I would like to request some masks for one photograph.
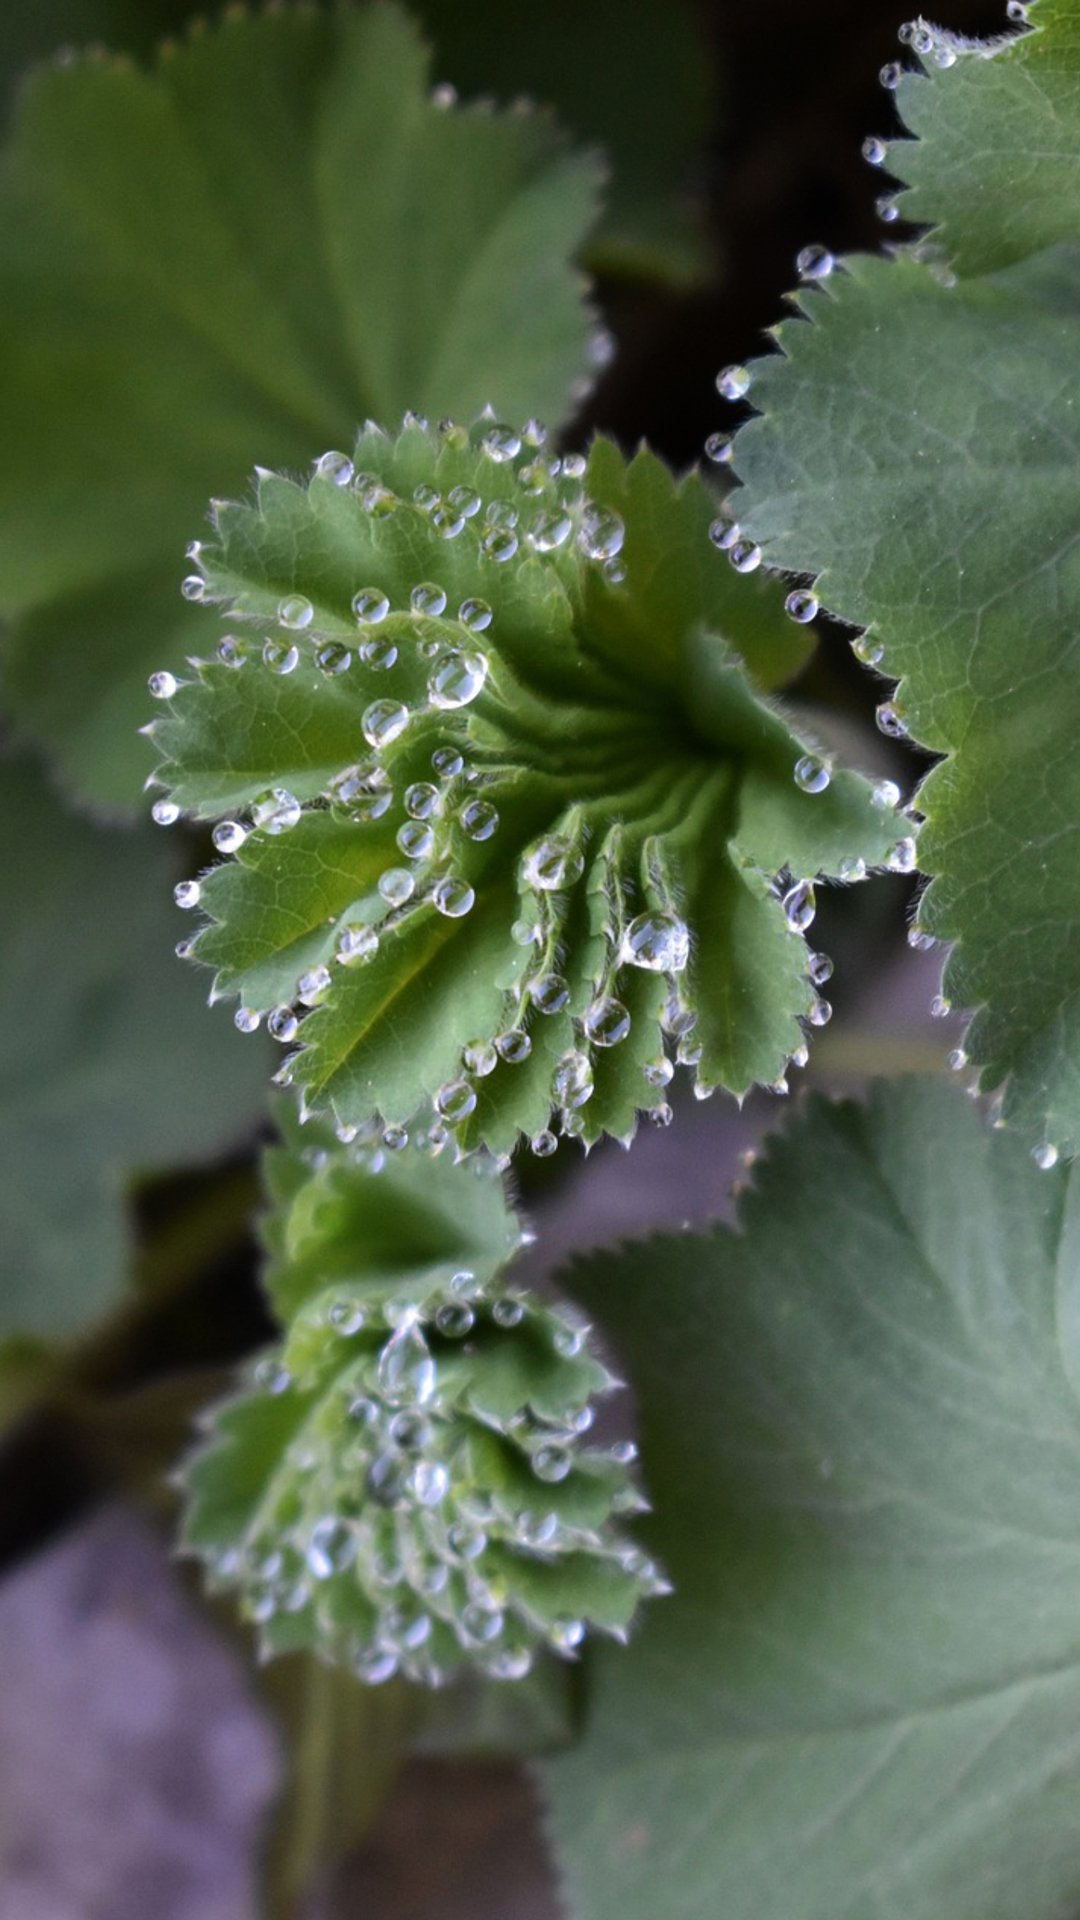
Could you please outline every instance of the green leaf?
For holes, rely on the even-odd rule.
[[[764,697],[806,656],[805,633],[786,617],[777,583],[734,573],[707,537],[715,508],[696,474],[679,484],[645,451],[629,465],[603,440],[584,458],[546,456],[539,433],[482,422],[476,430],[364,432],[351,466],[301,485],[264,474],[253,505],[218,507],[215,540],[199,554],[207,594],[238,628],[186,684],[159,683],[168,710],[150,729],[173,802],[203,817],[232,814],[218,841],[237,855],[202,878],[198,898],[210,916],[191,951],[217,970],[215,994],[236,994],[288,1041],[305,1009],[300,1047],[281,1075],[346,1126],[430,1124],[505,1154],[523,1133],[551,1151],[550,1114],[589,1143],[606,1131],[628,1140],[640,1108],[665,1109],[664,1030],[705,1091],[777,1081],[820,1007],[799,927],[813,918],[813,891],[782,903],[793,882],[823,873],[848,878],[913,851],[888,795],[852,773],[817,770],[809,793],[792,777],[808,747]]]
[[[116,58],[86,59],[36,75],[24,94],[0,181],[0,401],[5,421],[5,457],[0,476],[0,608],[17,619],[6,662],[10,698],[24,727],[57,753],[68,780],[96,801],[127,806],[137,795],[140,688],[149,669],[209,640],[208,622],[179,601],[182,556],[212,488],[237,489],[256,456],[294,468],[348,435],[367,413],[392,419],[408,408],[471,416],[489,401],[510,414],[561,416],[585,364],[589,317],[569,258],[595,211],[596,163],[573,153],[546,116],[445,109],[428,92],[429,57],[405,15],[389,4],[323,13],[307,9],[235,18],[164,50],[149,73]]]
[[[684,0],[622,0],[615,23],[609,0],[546,0],[545,6],[515,9],[512,33],[492,34],[490,11],[451,0],[421,0],[418,12],[437,45],[440,74],[470,95],[492,90],[508,98],[525,94],[553,107],[579,136],[600,142],[612,163],[607,212],[586,250],[588,265],[603,273],[680,281],[700,276],[706,265],[699,215],[691,191],[710,133],[710,57],[699,12]]]
[[[0,801],[5,827],[0,879],[5,905],[0,934],[1,1017],[5,1036],[4,1092],[0,1107],[0,1237],[3,1247],[0,1329],[62,1337],[88,1321],[118,1294],[128,1277],[130,1249],[124,1190],[129,1175],[204,1157],[240,1136],[258,1110],[264,1065],[261,1049],[237,1035],[208,1037],[201,994],[170,955],[170,911],[159,886],[161,847],[151,844],[152,832],[105,833],[66,812],[35,768],[22,761],[0,761]]]
[[[1080,47],[1076,10],[1069,0],[1031,0],[1025,11],[1037,30],[980,43],[920,25],[933,39],[920,68],[904,72],[895,95],[903,120],[913,139],[890,144],[886,168],[909,185],[897,202],[904,218],[933,227],[934,245],[964,279],[991,273],[1053,245],[1080,239],[1080,108],[1076,92]]]
[[[945,998],[975,1011],[965,1044],[985,1089],[1000,1091],[1003,1114],[1049,1155],[1080,1143],[1080,776],[1073,744],[1080,717],[1080,679],[1074,637],[1080,605],[1080,577],[1073,540],[1080,389],[1080,252],[1062,241],[1068,229],[1043,201],[1060,183],[1035,157],[1048,122],[1075,102],[1076,34],[1048,4],[1045,31],[998,47],[960,50],[953,67],[902,83],[901,98],[927,136],[927,146],[894,147],[892,164],[919,174],[912,212],[942,221],[927,262],[908,252],[888,261],[858,258],[798,298],[802,315],[777,329],[781,355],[757,364],[750,395],[760,414],[738,434],[737,461],[743,485],[733,509],[772,564],[816,577],[815,592],[832,612],[867,631],[855,649],[901,683],[882,718],[944,758],[920,787],[920,865],[933,880],[919,907],[920,934],[955,943],[945,971]],[[943,134],[953,90],[969,144],[965,164]],[[1080,118],[1058,126],[1055,137],[1080,155]],[[1019,184],[1016,209],[999,184],[1008,170]],[[966,206],[973,210],[971,249],[962,246]],[[1022,234],[1040,249],[1023,255]]]
[[[412,1147],[340,1142],[326,1129],[290,1122],[286,1146],[269,1155],[268,1177],[273,1203],[265,1227],[270,1298],[286,1320],[283,1345],[261,1356],[234,1399],[207,1415],[208,1440],[188,1464],[185,1545],[205,1561],[212,1586],[237,1591],[265,1654],[310,1651],[376,1685],[396,1674],[434,1686],[469,1668],[492,1679],[521,1680],[544,1646],[572,1658],[590,1626],[623,1639],[642,1597],[665,1589],[658,1572],[621,1532],[616,1518],[643,1505],[628,1468],[634,1448],[587,1446],[593,1399],[615,1384],[589,1348],[587,1327],[507,1283],[503,1272],[521,1237],[491,1169],[433,1158]]]
[[[592,1662],[588,1727],[576,1751],[543,1767],[553,1836],[574,1920],[716,1920],[1054,1920],[1075,1908],[1080,1882],[1075,1803],[1080,1780],[1077,1484],[1080,1479],[1080,1190],[1075,1173],[1038,1174],[1009,1136],[988,1133],[963,1097],[938,1082],[878,1084],[866,1108],[814,1100],[787,1136],[771,1144],[740,1209],[740,1230],[662,1238],[573,1265],[565,1280],[587,1308],[605,1316],[640,1399],[643,1461],[657,1509],[648,1540],[672,1572],[676,1596],[650,1613],[629,1654]]]

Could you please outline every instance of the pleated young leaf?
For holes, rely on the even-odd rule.
[[[261,1356],[235,1399],[207,1415],[208,1440],[187,1466],[186,1546],[205,1560],[214,1585],[238,1591],[266,1654],[311,1650],[376,1685],[396,1674],[432,1686],[467,1667],[497,1679],[522,1679],[543,1645],[573,1658],[590,1625],[623,1639],[642,1598],[666,1587],[657,1569],[621,1531],[618,1519],[643,1505],[628,1468],[635,1449],[587,1445],[595,1399],[616,1384],[592,1353],[582,1321],[518,1289],[504,1271],[521,1238],[492,1170],[434,1159],[409,1146],[343,1145],[325,1128],[302,1133],[291,1123],[287,1145],[269,1155],[268,1291],[285,1324],[282,1346]]]
[[[1030,10],[1034,31],[990,44],[967,44],[918,22],[908,37],[928,69],[899,79],[897,100],[920,140],[870,148],[915,185],[900,210],[933,226],[928,241],[889,260],[858,258],[799,295],[800,316],[777,329],[781,355],[757,363],[749,396],[761,415],[738,434],[736,515],[776,565],[816,576],[815,591],[830,610],[867,631],[855,650],[901,683],[882,720],[944,757],[920,788],[920,865],[933,879],[918,912],[924,934],[955,943],[945,971],[944,997],[975,1012],[965,1044],[985,1088],[1000,1090],[1004,1118],[1022,1130],[1043,1160],[1080,1144],[1080,772],[1075,748],[1080,690],[1075,634],[1080,613],[1080,574],[1073,541],[1080,399],[1080,204],[1069,186],[1080,167],[1080,57],[1073,8],[1047,0]]]
[[[661,1238],[574,1264],[564,1276],[576,1299],[605,1320],[639,1397],[643,1467],[657,1508],[646,1537],[672,1574],[676,1596],[649,1613],[628,1654],[613,1660],[599,1649],[590,1670],[588,1724],[577,1748],[543,1768],[552,1834],[572,1920],[837,1920],[1059,1920],[1080,1896],[1080,1842],[1074,1812],[1080,1781],[1080,1529],[1076,1492],[1080,1477],[1080,1189],[1076,1170],[1038,1173],[1020,1142],[987,1130],[963,1096],[938,1082],[878,1084],[866,1107],[815,1100],[765,1156],[740,1207],[740,1229]]]
[[[738,576],[707,538],[714,507],[696,475],[679,484],[645,451],[628,466],[609,442],[559,460],[544,453],[541,431],[483,421],[472,431],[407,425],[396,439],[366,430],[352,458],[328,456],[307,485],[263,475],[253,504],[217,508],[214,539],[198,555],[206,600],[219,602],[231,626],[218,656],[177,689],[168,675],[155,684],[168,709],[150,728],[173,803],[219,824],[217,844],[236,855],[181,895],[210,915],[190,950],[217,970],[216,994],[237,995],[283,1039],[302,1043],[283,1074],[345,1126],[429,1124],[506,1153],[523,1133],[552,1151],[551,1115],[588,1142],[605,1132],[629,1139],[640,1108],[663,1109],[672,1053],[693,1068],[702,1091],[778,1081],[809,1025],[826,1017],[802,935],[813,916],[813,877],[861,878],[870,864],[908,863],[914,851],[887,789],[826,767],[762,694],[791,674],[807,647],[774,582]]]
[[[561,418],[588,366],[589,315],[571,258],[596,210],[598,162],[574,153],[546,115],[450,107],[430,92],[430,58],[413,24],[394,4],[233,14],[165,49],[148,72],[115,57],[88,58],[38,73],[24,91],[0,178],[0,404],[6,436],[0,482],[0,610],[17,618],[6,661],[7,692],[22,724],[58,756],[68,783],[100,804],[134,805],[144,770],[135,737],[147,671],[209,641],[207,621],[179,599],[183,552],[212,489],[239,489],[256,458],[296,466],[370,414],[397,418],[405,407],[471,413],[489,401],[512,413]]]

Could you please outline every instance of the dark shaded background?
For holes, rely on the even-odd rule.
[[[51,1412],[26,1422],[0,1456],[0,1746],[0,1920],[240,1920],[253,1912],[250,1878],[254,1830],[276,1778],[273,1741],[247,1690],[242,1667],[177,1586],[156,1534],[129,1504],[135,1496],[161,1508],[160,1473],[192,1393],[179,1376],[194,1368],[198,1384],[265,1335],[252,1242],[239,1225],[255,1199],[251,1157],[196,1183],[211,1223],[198,1276],[151,1316],[135,1314],[85,1355],[85,1389],[91,1427]],[[715,125],[688,189],[699,199],[712,269],[707,283],[688,291],[619,280],[599,289],[619,350],[574,435],[602,426],[630,446],[643,436],[678,466],[697,459],[705,434],[732,419],[713,386],[716,369],[760,350],[762,331],[778,317],[799,247],[819,241],[836,251],[878,247],[884,232],[873,210],[883,179],[859,157],[865,134],[891,132],[894,108],[876,79],[907,13],[902,0],[722,0],[700,7],[703,55],[715,79]],[[312,1904],[310,1914],[407,1920],[554,1920],[555,1902],[524,1776],[508,1766],[411,1764],[357,1859]],[[765,1100],[741,1116],[719,1100],[703,1111],[682,1106],[670,1135],[643,1138],[632,1159],[601,1151],[588,1164],[525,1165],[522,1185],[553,1259],[574,1240],[714,1213],[722,1206],[738,1152],[777,1111]],[[849,1034],[877,1033],[875,1064],[920,1064],[926,1053],[927,961],[903,949],[907,883],[884,881],[840,896],[820,914],[822,942],[839,960],[838,1010]],[[23,65],[62,44],[104,37],[138,52],[201,9],[163,0],[0,0],[0,67],[9,91]],[[864,763],[888,765],[891,749],[872,732],[878,689],[837,634],[827,634],[799,692],[840,712],[862,741]],[[195,1182],[180,1179],[148,1185],[139,1200],[143,1242],[157,1244],[196,1204]],[[972,34],[1002,31],[1004,4],[952,0],[943,24]],[[118,1672],[158,1702],[133,1733],[115,1720]],[[461,0],[511,36],[517,0]],[[857,1074],[859,1061],[824,1048],[821,1073]],[[149,1391],[177,1375],[175,1406]]]

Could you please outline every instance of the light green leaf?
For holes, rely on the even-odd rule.
[[[705,1091],[777,1081],[820,1008],[800,930],[813,916],[782,904],[793,878],[852,877],[913,852],[886,790],[812,762],[811,792],[793,776],[809,749],[762,693],[790,675],[807,649],[774,581],[737,575],[707,537],[715,508],[697,475],[679,483],[645,451],[628,466],[609,442],[558,462],[531,431],[483,421],[475,430],[364,432],[351,469],[301,485],[263,475],[253,505],[218,507],[215,540],[199,556],[207,593],[236,625],[218,657],[177,689],[165,681],[166,713],[150,727],[173,801],[203,817],[234,816],[219,838],[237,856],[203,876],[199,900],[210,916],[192,951],[217,969],[216,994],[237,994],[287,1041],[310,1006],[285,1077],[346,1125],[431,1123],[504,1154],[525,1133],[551,1151],[550,1114],[588,1143],[606,1131],[628,1140],[640,1108],[664,1108],[664,1030]]]
[[[893,1920],[1059,1920],[1080,1898],[1080,1846],[1073,1812],[1080,1780],[1080,1532],[1076,1491],[1080,1480],[1080,1190],[1075,1173],[1038,1174],[1016,1142],[985,1130],[965,1099],[941,1082],[878,1084],[866,1108],[814,1100],[787,1136],[771,1144],[740,1207],[740,1230],[662,1238],[574,1265],[565,1278],[579,1300],[606,1320],[642,1406],[642,1458],[657,1510],[649,1538],[674,1578],[676,1596],[651,1612],[628,1654],[595,1656],[582,1744],[543,1768],[552,1832],[574,1920]]]
[[[26,90],[0,180],[0,397],[6,450],[0,477],[0,608],[18,619],[6,663],[10,697],[24,726],[54,749],[70,781],[99,803],[131,804],[141,772],[135,735],[146,673],[208,640],[208,622],[178,600],[183,553],[213,488],[236,490],[256,456],[291,467],[307,464],[314,449],[347,439],[365,414],[398,419],[406,408],[470,416],[489,401],[512,415],[561,416],[586,363],[588,316],[569,258],[595,211],[596,163],[573,153],[546,116],[445,109],[428,93],[429,57],[405,15],[389,4],[328,12],[302,10],[234,17],[163,52],[149,73],[108,57],[38,73]]]
[[[738,435],[736,514],[774,565],[816,577],[815,591],[831,611],[868,631],[856,648],[901,683],[883,718],[944,758],[920,788],[920,865],[933,881],[918,910],[924,933],[955,944],[945,972],[945,997],[975,1013],[965,1044],[986,1089],[1000,1089],[1004,1116],[1047,1151],[1074,1151],[1080,1140],[1080,782],[1074,745],[1080,710],[1075,633],[1080,606],[1080,573],[1073,543],[1080,401],[1080,252],[1070,243],[1028,252],[1020,241],[1062,240],[1068,229],[1044,205],[1040,131],[1075,99],[1075,31],[1047,4],[1046,30],[997,49],[961,51],[953,67],[902,83],[901,97],[927,135],[927,147],[894,147],[892,163],[919,174],[916,217],[942,217],[931,258],[856,259],[799,298],[803,316],[777,329],[782,355],[757,363],[750,397],[760,413]],[[944,135],[952,92],[971,142],[964,167]],[[944,246],[961,269],[994,266],[1000,270],[965,279],[940,261]],[[1005,169],[1019,182],[1016,210],[1001,185]],[[974,210],[970,256],[963,247],[965,206]],[[1045,190],[1057,208],[1054,168]]]
[[[24,761],[0,762],[0,801],[5,827],[0,880],[5,905],[0,932],[0,1001],[5,1042],[4,1092],[0,1107],[0,1245],[0,1329],[62,1337],[88,1321],[115,1297],[128,1278],[129,1250],[124,1188],[132,1173],[202,1158],[240,1137],[258,1109],[265,1062],[261,1047],[236,1035],[208,1034],[201,993],[171,956],[170,907],[160,894],[161,847],[150,843],[154,830],[105,834],[65,811],[36,770]]]
[[[615,1384],[590,1350],[585,1326],[507,1283],[503,1270],[521,1237],[492,1170],[431,1157],[410,1146],[343,1145],[327,1129],[290,1122],[286,1144],[267,1163],[273,1205],[264,1228],[272,1302],[286,1320],[282,1346],[261,1356],[235,1398],[207,1416],[208,1439],[188,1465],[185,1545],[204,1559],[213,1586],[237,1591],[265,1654],[310,1651],[376,1685],[396,1674],[434,1686],[468,1669],[493,1679],[521,1680],[546,1645],[572,1658],[590,1626],[623,1639],[642,1597],[664,1589],[658,1572],[621,1532],[617,1517],[643,1505],[628,1468],[635,1449],[585,1445],[594,1399]]]

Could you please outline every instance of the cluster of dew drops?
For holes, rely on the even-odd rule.
[[[588,1618],[566,1613],[543,1625],[516,1594],[511,1562],[518,1553],[556,1567],[562,1554],[611,1557],[644,1597],[670,1591],[656,1563],[609,1525],[617,1515],[639,1512],[645,1504],[630,1472],[638,1452],[631,1440],[588,1448],[593,1409],[569,1380],[570,1399],[561,1412],[542,1419],[525,1406],[499,1424],[509,1444],[524,1450],[537,1493],[518,1507],[495,1501],[473,1477],[455,1393],[445,1393],[430,1333],[451,1353],[483,1319],[508,1336],[550,1341],[556,1367],[587,1352],[588,1328],[571,1312],[556,1310],[463,1269],[449,1274],[439,1302],[388,1299],[375,1309],[344,1297],[326,1310],[330,1333],[352,1340],[375,1318],[389,1335],[338,1387],[350,1441],[327,1452],[302,1432],[287,1461],[302,1507],[286,1525],[273,1520],[243,1546],[211,1560],[212,1572],[221,1583],[243,1585],[254,1623],[267,1628],[276,1617],[314,1609],[314,1626],[331,1658],[342,1652],[331,1592],[340,1577],[356,1581],[375,1613],[370,1631],[345,1650],[359,1678],[376,1685],[398,1673],[427,1684],[440,1684],[463,1655],[497,1679],[517,1680],[528,1672],[540,1642],[573,1657],[586,1637]],[[583,1526],[563,1518],[543,1496],[594,1460],[612,1470],[609,1517]],[[256,1361],[251,1382],[262,1393],[279,1396],[294,1384],[278,1355]]]
[[[457,485],[442,494],[426,483],[415,487],[411,500],[440,542],[472,537],[486,561],[503,565],[522,552],[544,555],[575,553],[614,589],[625,581],[623,518],[585,495],[586,457],[546,451],[547,430],[533,419],[519,429],[486,418],[478,445],[500,487],[487,502],[475,486]],[[471,594],[451,612],[445,587],[429,579],[412,587],[407,607],[395,608],[381,586],[361,585],[351,599],[357,642],[320,635],[315,604],[297,591],[284,596],[277,607],[277,631],[258,644],[234,632],[217,649],[221,664],[238,671],[253,657],[278,678],[295,673],[311,657],[320,674],[335,679],[348,673],[355,657],[368,671],[392,671],[403,643],[401,613],[410,621],[415,644],[428,662],[424,713],[453,717],[477,701],[489,679],[489,661],[481,642],[496,617],[488,601]],[[347,969],[371,961],[388,932],[425,902],[450,919],[463,919],[475,905],[475,890],[465,875],[439,867],[452,823],[472,842],[486,842],[499,830],[499,811],[483,790],[489,776],[468,764],[460,743],[442,740],[431,754],[431,778],[411,781],[401,797],[405,817],[395,836],[402,859],[379,875],[377,922],[347,920],[338,931],[334,961]],[[559,1015],[569,1003],[569,987],[557,968],[558,920],[551,901],[581,878],[585,855],[563,835],[552,832],[524,852],[518,869],[526,907],[511,931],[516,943],[537,950],[501,1033],[466,1045],[459,1072],[437,1090],[423,1144],[436,1153],[477,1106],[476,1082],[504,1063],[519,1065],[531,1055],[530,1015]],[[677,979],[689,957],[689,930],[673,908],[656,907],[622,925],[602,983],[578,1025],[578,1042],[554,1066],[550,1093],[564,1133],[577,1136],[585,1128],[581,1111],[595,1090],[590,1050],[618,1045],[630,1032],[630,1014],[611,989],[622,964],[668,974],[671,992],[664,1023],[680,1044],[680,1061],[696,1064],[688,1036],[695,1018],[678,997]],[[387,696],[366,705],[359,727],[372,757],[337,774],[316,805],[332,802],[361,822],[378,821],[396,802],[394,784],[379,754],[403,736],[418,714],[405,701]],[[318,963],[298,977],[294,1001],[263,1010],[240,1007],[234,1021],[247,1034],[262,1026],[283,1046],[300,1040],[304,1012],[327,1002],[333,989],[332,967]],[[223,855],[237,854],[253,831],[276,837],[298,825],[305,807],[289,789],[277,786],[255,800],[247,820],[223,819],[213,828],[213,846]],[[404,504],[375,474],[358,472],[347,454],[330,450],[314,464],[317,478],[351,490],[367,514],[381,519]],[[340,1137],[377,1157],[408,1145],[408,1129],[375,1121],[341,1126]],[[150,694],[168,702],[180,689],[176,677],[164,670],[150,677]],[[191,911],[203,898],[199,880],[184,880],[174,889],[177,906]],[[650,1087],[665,1087],[675,1068],[661,1056],[643,1069]],[[153,819],[166,827],[181,817],[177,803],[164,797],[153,802]],[[547,1125],[530,1142],[540,1158],[555,1153],[558,1137]],[[446,420],[439,432],[459,450],[471,444],[468,430]],[[204,598],[204,576],[193,572],[182,584],[186,599]],[[651,1110],[658,1125],[669,1123],[672,1109],[663,1101]],[[296,1063],[290,1054],[275,1078],[288,1085]],[[410,413],[402,425],[428,431],[428,422]],[[177,951],[187,958],[196,942],[182,940]],[[445,639],[452,619],[461,638]]]

